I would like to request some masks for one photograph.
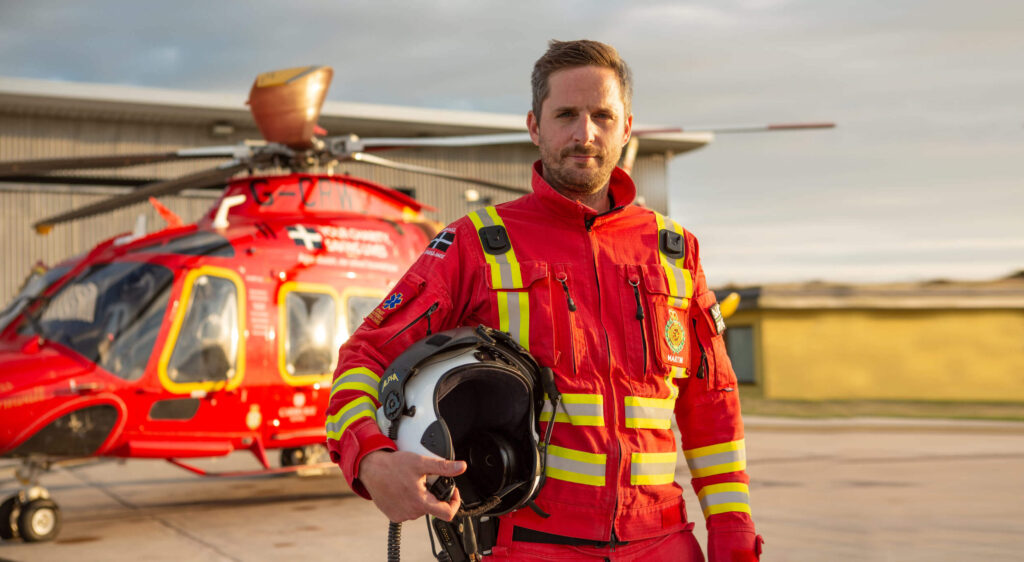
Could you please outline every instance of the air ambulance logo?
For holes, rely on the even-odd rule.
[[[680,321],[675,309],[669,307],[668,318],[665,327],[664,334],[666,342],[671,350],[675,353],[679,353],[683,350],[686,336],[684,326]]]

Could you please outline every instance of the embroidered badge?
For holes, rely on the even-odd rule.
[[[679,353],[683,350],[686,336],[684,326],[680,321],[675,309],[669,307],[668,317],[664,331],[665,340],[672,352]]]
[[[449,226],[437,234],[433,240],[429,243],[427,248],[424,253],[431,256],[443,259],[446,255],[446,253],[453,243],[455,236],[455,230]]]
[[[386,310],[393,310],[402,303],[403,299],[403,293],[395,293],[386,298],[382,303],[382,307]]]
[[[718,303],[713,304],[709,310],[714,320],[717,334],[723,334],[727,327],[722,314]]]

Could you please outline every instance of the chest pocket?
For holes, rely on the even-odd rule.
[[[549,314],[531,314],[531,311],[545,312],[550,306],[550,288],[548,263],[538,261],[519,261],[503,222],[493,206],[468,214],[475,227],[485,259],[484,276],[492,297],[496,318],[493,327],[508,333],[543,364],[550,365],[554,363],[551,319]],[[532,334],[531,326],[535,327]]]
[[[690,313],[689,308],[694,289],[690,271],[670,265],[643,264],[622,266],[627,286],[624,305],[627,320],[636,320],[641,338],[637,356],[643,357],[643,364],[638,366],[644,372],[672,378],[683,378],[689,375],[691,336],[691,327],[687,324]]]

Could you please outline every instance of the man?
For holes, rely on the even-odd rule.
[[[546,471],[546,482],[535,502],[549,517],[525,508],[502,517],[492,559],[703,560],[674,477],[677,454],[670,423],[674,413],[682,434],[683,448],[708,525],[710,561],[757,560],[761,543],[750,517],[743,437],[735,379],[722,339],[723,324],[713,293],[707,289],[694,237],[669,219],[631,204],[637,192],[631,180],[616,164],[632,130],[630,69],[611,46],[587,40],[552,43],[533,68],[533,107],[526,120],[542,159],[534,164],[533,193],[511,202],[472,213],[449,226],[401,279],[390,295],[342,348],[328,412],[328,447],[356,493],[370,498],[389,519],[398,522],[430,514],[450,521],[461,503],[457,493],[449,502],[438,501],[425,488],[425,474],[455,476],[466,469],[465,462],[431,459],[396,450],[375,424],[379,375],[397,355],[428,332],[481,323],[509,333],[541,363],[552,368],[567,410],[541,416],[542,425],[554,424]],[[508,243],[490,242],[479,231],[493,225],[504,225]]]

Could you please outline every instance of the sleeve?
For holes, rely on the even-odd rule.
[[[736,376],[725,348],[724,337],[725,326],[718,309],[714,293],[708,288],[699,257],[699,247],[693,235],[687,232],[687,268],[694,273],[694,297],[689,307],[688,326],[694,339],[690,346],[690,376],[684,380],[676,407],[677,422],[680,429],[684,455],[690,470],[692,486],[700,502],[708,530],[708,552],[709,562],[758,560],[762,539],[756,535],[749,502],[749,478],[746,472],[745,444]]]
[[[475,279],[479,271],[474,253],[475,230],[467,219],[461,219],[441,231],[378,306],[364,319],[363,323],[341,347],[326,414],[327,447],[332,461],[339,465],[352,489],[358,494],[369,499],[369,494],[359,480],[358,468],[362,458],[371,452],[383,449],[396,450],[395,443],[378,429],[376,415],[380,405],[378,389],[381,373],[405,349],[431,332],[458,327],[472,306]]]

